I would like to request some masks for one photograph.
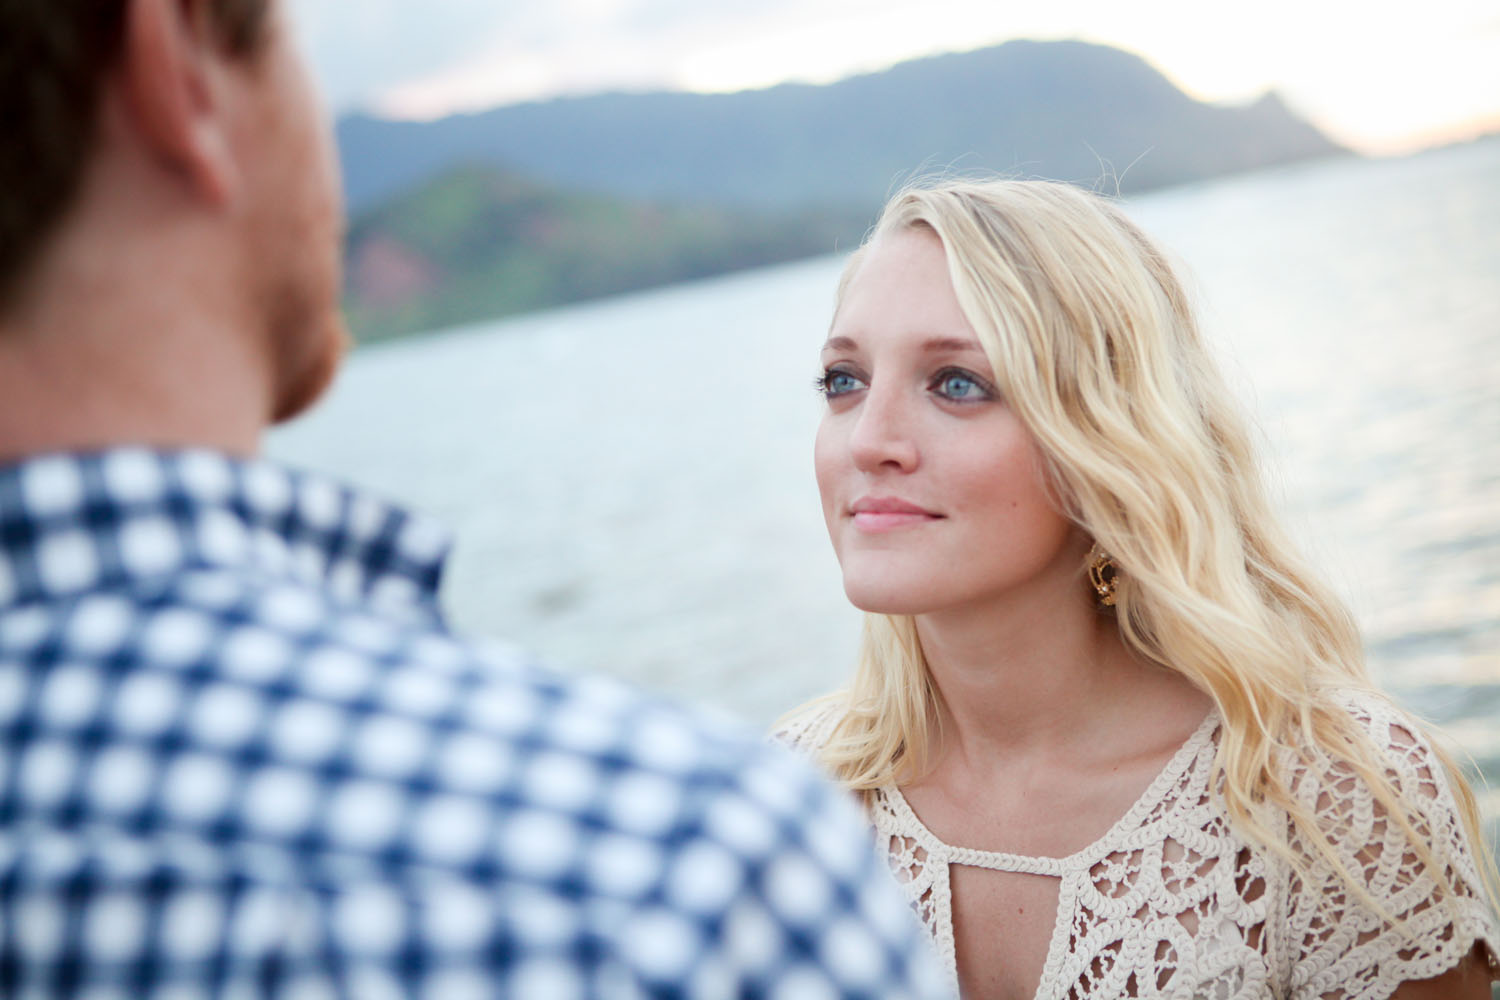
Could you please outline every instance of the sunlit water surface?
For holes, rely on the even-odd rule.
[[[467,630],[517,639],[566,669],[606,670],[760,725],[845,676],[855,645],[859,617],[845,602],[821,521],[809,454],[821,403],[810,389],[842,259],[832,257],[469,328],[358,352],[324,406],[272,437],[273,455],[349,479],[438,516],[457,533],[445,594],[453,622]],[[1160,193],[1131,203],[1132,214],[1179,257],[1234,384],[1262,431],[1272,481],[1293,529],[1359,614],[1376,674],[1423,713],[1446,724],[1489,773],[1500,773],[1500,141],[1394,160],[1329,162]]]

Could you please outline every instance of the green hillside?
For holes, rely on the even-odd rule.
[[[773,214],[658,203],[568,192],[488,167],[470,167],[451,172],[356,219],[350,231],[346,304],[355,334],[364,341],[526,311],[833,251],[856,240],[867,220],[848,214],[823,213]]]
[[[572,302],[826,252],[853,244],[900,182],[934,168],[1048,177],[1130,193],[1311,158],[1347,154],[1271,94],[1240,108],[1196,102],[1139,57],[1121,50],[1078,42],[1013,42],[976,51],[922,59],[824,86],[787,85],[735,94],[604,94],[511,106],[429,122],[394,122],[359,116],[343,119],[338,130],[346,187],[356,218],[351,234],[347,303],[358,336],[372,339]]]
[[[1220,106],[1194,100],[1141,58],[1122,50],[1079,42],[1011,42],[984,49],[917,60],[827,85],[792,84],[731,94],[658,93],[600,94],[509,106],[427,122],[391,121],[359,115],[343,119],[338,130],[348,196],[358,211],[464,164],[485,164],[539,178],[566,188],[640,199],[790,211],[806,205],[876,206],[898,181],[925,167],[1007,171],[1090,184],[1115,173],[1123,191],[1131,192],[1344,152],[1270,93],[1249,106]]]

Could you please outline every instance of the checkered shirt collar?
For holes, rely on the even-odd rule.
[[[376,605],[385,613],[436,617],[436,594],[449,544],[447,533],[434,523],[324,479],[259,460],[243,461],[210,451],[161,452],[134,447],[92,454],[54,454],[0,467],[0,606],[64,599],[104,588],[148,585],[190,570],[233,569],[300,581],[351,603]]]

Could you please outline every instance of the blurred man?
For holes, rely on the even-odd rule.
[[[434,601],[445,543],[432,526],[357,493],[253,459],[265,426],[304,409],[328,383],[347,338],[338,314],[340,211],[330,137],[276,0],[0,0],[0,99],[7,131],[0,149],[0,995],[357,997],[932,996],[936,987],[923,940],[848,803],[785,756],[604,681],[561,679],[504,650],[483,650],[446,632]]]

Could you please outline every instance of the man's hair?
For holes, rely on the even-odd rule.
[[[102,82],[118,58],[129,0],[0,0],[0,126],[5,133],[0,145],[0,306],[7,304],[23,274],[74,199],[94,144]],[[202,8],[218,43],[235,56],[251,53],[262,37],[271,0],[206,0]]]

